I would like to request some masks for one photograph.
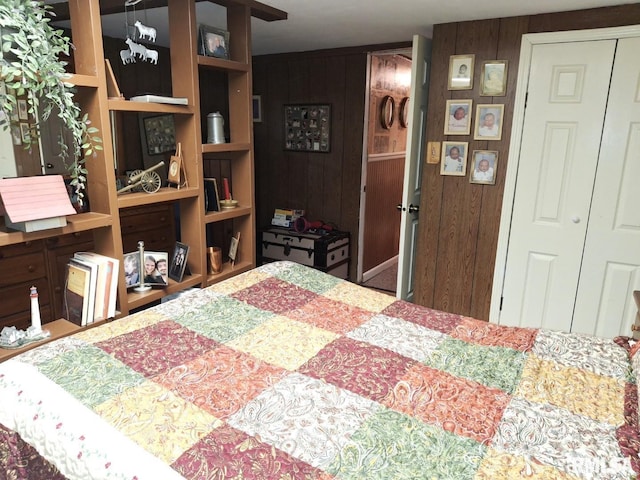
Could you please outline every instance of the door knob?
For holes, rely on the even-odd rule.
[[[397,210],[401,211],[403,210],[402,205],[403,204],[397,204],[396,206]]]
[[[418,206],[411,204],[410,204],[408,209],[409,213],[415,213],[419,212],[419,206]]]
[[[573,216],[571,219],[572,222],[576,224],[580,223],[581,220],[580,217],[576,216]]]

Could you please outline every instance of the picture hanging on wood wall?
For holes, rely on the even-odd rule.
[[[299,104],[293,105],[284,105],[285,150],[296,151],[325,153],[330,151],[331,111],[330,105],[326,104],[311,104],[305,105]]]

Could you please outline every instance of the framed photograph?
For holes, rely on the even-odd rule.
[[[185,244],[180,242],[176,242],[169,271],[169,278],[177,282],[181,282],[183,278],[185,271],[189,249],[189,246]]]
[[[259,95],[253,95],[252,102],[253,122],[257,123],[262,122],[262,111],[261,96]]]
[[[470,183],[494,185],[498,159],[498,151],[482,150],[473,150],[469,179]]]
[[[144,264],[143,268],[144,276],[144,284],[152,286],[168,286],[168,252],[144,251],[144,252]]]
[[[239,233],[238,231],[237,236],[232,236],[230,240],[229,252],[228,255],[232,266],[234,266],[237,258],[237,254],[240,238],[240,231]]]
[[[471,130],[471,121],[472,105],[473,101],[470,99],[466,99],[462,100],[446,100],[446,107],[444,127],[444,135],[469,135]]]
[[[31,140],[30,133],[30,128],[28,123],[24,123],[22,122],[18,125],[20,125],[21,139],[23,143],[29,144]]]
[[[27,100],[23,99],[19,99],[17,100],[18,106],[18,111],[19,119],[22,120],[28,120],[28,113]]]
[[[448,90],[467,90],[473,88],[473,79],[475,55],[473,53],[468,55],[454,55],[450,56],[448,79]]]
[[[303,105],[298,104],[294,105],[284,105],[285,150],[307,152],[315,152],[326,153],[330,151],[331,113],[331,107],[327,104],[311,104]]]
[[[148,155],[159,155],[176,149],[175,134],[175,130],[173,114],[163,114],[165,115],[147,116],[142,119],[146,144],[146,148]]]
[[[501,139],[504,110],[504,104],[479,104],[476,109],[475,120],[475,128],[474,139],[479,140],[499,140]]]
[[[466,170],[468,146],[468,142],[463,142],[445,141],[443,143],[440,174],[443,175],[462,176],[466,176]]]
[[[200,47],[200,54],[205,56],[229,59],[229,32],[221,29],[204,25],[199,25]]]
[[[506,89],[508,65],[508,60],[492,60],[490,61],[483,61],[481,69],[481,81],[480,96],[506,96]]]
[[[138,251],[124,254],[123,265],[125,276],[126,287],[128,288],[135,287],[140,285],[140,255]]]

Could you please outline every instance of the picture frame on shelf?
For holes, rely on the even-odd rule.
[[[446,100],[446,107],[444,123],[444,135],[469,135],[471,130],[471,121],[473,100],[469,99]]]
[[[140,253],[137,251],[134,252],[126,253],[125,252],[123,260],[123,267],[125,275],[125,283],[127,288],[135,287],[140,285],[140,274],[141,270],[140,265]]]
[[[230,240],[229,252],[228,254],[231,265],[234,266],[237,259],[237,254],[240,238],[241,233],[239,232],[238,231],[237,236],[232,236]]]
[[[498,151],[488,150],[473,150],[469,178],[470,183],[479,184],[494,185],[496,181],[496,175],[498,160]]]
[[[506,91],[508,68],[508,60],[490,60],[482,62],[480,79],[481,81],[480,96],[506,96]]]
[[[189,246],[181,242],[176,242],[169,270],[169,278],[177,282],[181,282],[184,276],[189,250]]]
[[[466,55],[450,55],[448,78],[448,90],[469,90],[473,88],[475,54],[468,54]]]
[[[504,104],[480,104],[476,106],[474,140],[501,140],[504,111]]]
[[[206,25],[199,25],[199,53],[205,56],[225,59],[229,59],[229,31]]]
[[[284,107],[285,150],[292,151],[326,153],[330,152],[331,140],[331,106],[328,104],[286,104]]]
[[[145,285],[166,287],[168,284],[168,252],[150,251],[144,251],[144,264],[143,268]]]
[[[468,149],[468,142],[444,141],[441,156],[441,163],[440,174],[450,176],[465,176],[466,174],[467,157]]]
[[[144,116],[142,120],[143,126],[144,142],[147,154],[151,156],[156,155],[160,155],[176,149],[175,130],[174,119],[173,114],[161,114],[163,115]]]

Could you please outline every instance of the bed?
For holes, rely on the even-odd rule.
[[[113,322],[41,346],[0,364],[0,477],[48,479],[332,479],[628,479],[639,473],[638,445],[637,344],[627,337],[608,340],[544,330],[504,327],[411,304],[292,262],[276,262]]]

